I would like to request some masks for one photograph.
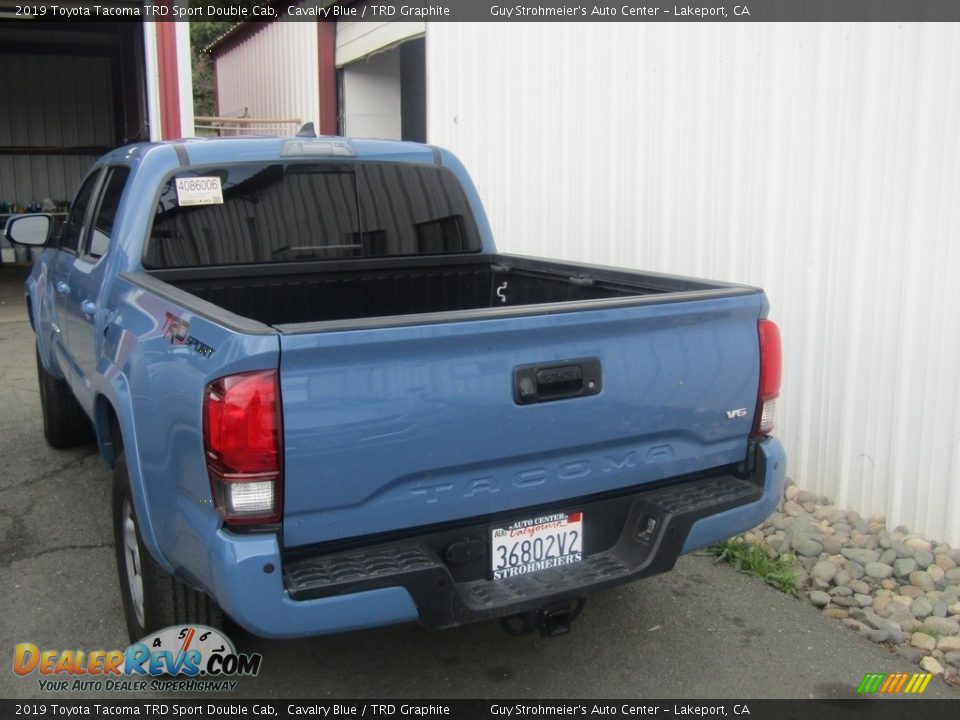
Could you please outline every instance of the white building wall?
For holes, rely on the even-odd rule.
[[[786,343],[780,430],[795,481],[861,513],[885,512],[889,528],[901,523],[936,540],[960,543],[960,56],[960,26],[953,24],[528,24],[430,23],[427,30],[428,139],[455,151],[474,175],[502,250],[752,283],[765,287]]]
[[[218,110],[220,114],[233,114],[247,109],[249,117],[264,118],[298,118],[302,122],[319,122],[318,43],[316,24],[311,22],[272,22],[265,25],[256,33],[216,60]],[[267,128],[266,132],[273,134],[294,134],[300,127],[287,125]]]

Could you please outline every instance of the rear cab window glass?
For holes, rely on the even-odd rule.
[[[467,200],[458,181],[449,170],[434,166],[393,163],[330,162],[319,163],[249,164],[181,171],[170,178],[161,194],[143,261],[146,268],[164,268],[264,263],[476,252],[482,247]],[[182,205],[175,183],[177,178],[205,178],[218,177],[223,197],[212,192],[204,205]]]
[[[129,167],[115,167],[110,169],[94,220],[86,255],[93,259],[98,259],[105,254],[109,246],[112,235],[118,207],[130,173]]]

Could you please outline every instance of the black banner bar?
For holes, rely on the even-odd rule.
[[[876,698],[851,700],[593,700],[574,699],[552,700],[376,700],[367,701],[257,700],[76,700],[51,697],[40,700],[0,700],[0,718],[142,717],[157,718],[255,718],[345,720],[356,718],[367,720],[416,720],[424,718],[448,718],[456,720],[537,720],[543,718],[614,718],[630,720],[662,719],[701,720],[708,718],[724,718],[758,720],[842,720],[944,720],[956,718],[960,703],[950,700]]]
[[[237,22],[345,20],[367,22],[404,21],[481,21],[514,22],[538,21],[633,22],[796,22],[876,21],[893,22],[916,21],[960,21],[960,3],[956,0],[738,0],[734,2],[696,1],[689,3],[648,0],[615,0],[592,2],[572,0],[431,0],[427,2],[378,0],[351,3],[347,0],[183,0],[174,3],[107,0],[100,2],[67,2],[6,3],[0,16],[4,19],[46,21],[228,21]]]

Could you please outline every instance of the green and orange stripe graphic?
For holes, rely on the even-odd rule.
[[[857,688],[857,694],[919,694],[924,692],[933,675],[929,673],[910,673],[903,672],[890,674],[878,673],[867,673]]]

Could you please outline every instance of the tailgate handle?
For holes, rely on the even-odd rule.
[[[598,394],[602,388],[602,375],[600,361],[595,358],[590,358],[543,365],[533,365],[517,367],[514,371],[514,399],[517,404],[530,404]]]

